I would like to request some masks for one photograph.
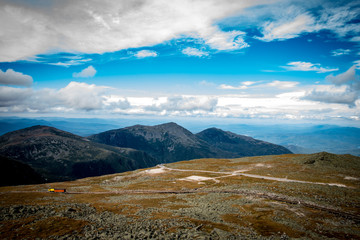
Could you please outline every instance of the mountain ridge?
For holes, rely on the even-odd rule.
[[[188,160],[197,158],[218,157],[218,158],[225,157],[236,157],[262,155],[271,154],[286,154],[293,153],[284,147],[278,145],[272,144],[246,136],[240,135],[230,132],[226,132],[216,128],[207,129],[197,134],[195,134],[173,122],[152,126],[136,125],[124,128],[116,129],[89,136],[88,139],[101,143],[121,147],[128,147],[144,151],[160,161],[171,162],[182,160]],[[234,141],[231,147],[223,143],[223,141]],[[182,152],[188,152],[183,157],[177,155]],[[208,133],[212,132],[213,136],[207,136]],[[247,149],[251,146],[251,150]],[[262,148],[261,152],[258,148]]]

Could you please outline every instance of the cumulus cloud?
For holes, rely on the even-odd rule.
[[[24,73],[17,72],[12,69],[7,69],[4,73],[1,69],[0,72],[0,84],[8,85],[27,86],[31,86],[33,82],[33,78],[31,76],[23,74]]]
[[[172,97],[168,97],[162,102],[146,107],[147,110],[165,111],[174,112],[178,111],[183,112],[206,111],[206,112],[213,111],[217,104],[217,99],[213,97],[207,96],[176,96]]]
[[[338,71],[338,68],[336,68],[322,67],[320,64],[316,63],[315,64],[310,62],[294,61],[296,62],[291,62],[287,63],[287,66],[281,66],[284,68],[291,71],[314,71],[318,73],[323,73],[327,72]]]
[[[103,96],[104,100],[103,102],[107,109],[108,109],[111,111],[116,111],[120,109],[127,109],[131,107],[130,103],[127,98],[118,96],[116,95],[110,95],[108,96]]]
[[[356,75],[356,65],[355,65],[351,67],[345,72],[340,74],[339,74],[335,76],[332,74],[326,77],[327,80],[336,85],[340,85],[345,84],[349,82],[354,81],[359,77],[357,76]]]
[[[177,0],[173,1],[155,0],[150,1],[134,0],[125,0],[121,1],[105,0],[52,1],[48,4],[43,4],[41,8],[24,0],[15,1],[3,0],[0,4],[0,27],[2,31],[0,49],[1,54],[0,61],[15,61],[50,52],[95,53],[113,52],[125,49],[151,46],[181,37],[199,37],[212,48],[220,50],[229,50],[242,48],[248,45],[238,36],[242,33],[238,31],[225,32],[216,27],[217,20],[237,14],[248,7],[269,3],[265,0],[246,0],[242,1],[226,0],[222,1],[214,0],[203,1],[197,0]]]
[[[360,79],[356,72],[356,64],[344,72],[335,76],[331,74],[325,78],[335,86],[331,86],[326,89],[314,89],[307,93],[307,95],[303,98],[315,101],[330,103],[347,104],[350,107],[354,107],[356,103],[360,96]]]
[[[89,84],[78,82],[71,82],[65,87],[58,90],[52,89],[48,89],[34,90],[30,88],[23,88],[5,87],[7,86],[0,87],[0,107],[2,107],[1,111],[13,111],[13,109],[17,109],[17,111],[28,112],[53,112],[59,111],[63,112],[72,111],[87,111],[100,110],[106,108],[106,95],[109,88],[102,86],[97,86],[93,84]]]
[[[70,82],[66,87],[59,90],[57,94],[59,99],[61,99],[65,106],[76,109],[79,109],[88,111],[97,109],[101,109],[103,104],[103,96],[104,92],[108,89],[107,87],[97,86],[94,84],[89,84],[77,82]]]
[[[142,50],[137,52],[133,55],[136,56],[138,58],[154,57],[157,57],[158,55],[159,54],[155,51],[151,50]]]
[[[95,68],[92,66],[88,66],[88,67],[82,70],[81,72],[77,73],[73,73],[73,77],[78,78],[87,78],[95,76],[96,72],[97,72]]]
[[[209,54],[209,53],[198,49],[196,48],[188,47],[182,50],[183,55],[184,54],[190,56],[202,57],[210,55]]]
[[[347,90],[341,92],[337,91],[321,91],[313,90],[304,98],[309,100],[323,102],[328,103],[347,104],[350,106],[354,106],[355,101],[358,99],[359,95],[360,94],[354,91],[350,91],[349,89],[345,89]]]

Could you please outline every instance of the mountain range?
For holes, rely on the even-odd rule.
[[[341,125],[330,125],[328,124],[316,125],[312,123],[277,123],[270,122],[264,125],[250,122],[245,124],[228,121],[204,120],[200,121],[176,119],[177,123],[194,133],[213,127],[238,134],[244,135],[283,146],[295,153],[306,154],[320,152],[324,151],[337,154],[350,154],[360,156],[360,130],[354,122],[352,124],[345,127]],[[44,125],[54,127],[84,137],[98,133],[133,125],[134,119],[129,118],[104,119],[90,118],[65,118],[55,117],[30,118],[8,117],[0,117],[0,135],[13,131],[18,130],[36,125]],[[135,121],[139,124],[146,125],[154,125],[159,124],[160,119],[148,119],[142,118]]]
[[[222,158],[234,158],[246,156],[271,155],[285,154],[292,153],[284,147],[266,142],[254,139],[250,137],[235,134],[230,132],[226,132],[220,129],[214,128],[207,129],[197,134],[194,134],[174,122],[153,126],[147,126],[139,125],[108,131],[87,137],[92,141],[113,146],[131,148],[144,151],[162,163],[174,162],[184,160],[213,157]]]
[[[35,126],[7,133],[0,137],[0,155],[27,165],[30,171],[36,172],[46,182],[62,181],[127,171],[154,166],[158,164],[201,158],[233,158],[249,156],[283,154],[292,153],[284,147],[277,145],[213,128],[194,134],[174,122],[153,126],[138,125],[104,132],[86,138],[48,126]],[[1,160],[1,165],[5,164]]]

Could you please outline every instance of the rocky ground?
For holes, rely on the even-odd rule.
[[[350,156],[322,155],[290,155],[229,159],[204,159],[168,164],[154,168],[60,183],[0,188],[0,234],[2,239],[195,239],[360,239],[360,233],[359,159]],[[49,187],[66,188],[68,193],[47,193]],[[265,176],[269,178],[250,177],[242,174]],[[298,181],[281,181],[285,179]],[[342,165],[343,160],[348,164]]]

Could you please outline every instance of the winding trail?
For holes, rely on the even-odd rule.
[[[346,185],[337,183],[332,183],[314,182],[308,181],[298,180],[283,178],[272,177],[260,175],[243,173],[244,172],[249,170],[239,170],[231,172],[208,171],[206,170],[194,170],[182,169],[170,168],[161,164],[156,166],[160,168],[161,169],[173,171],[192,172],[201,172],[208,173],[223,174],[227,176],[223,176],[214,178],[214,179],[218,178],[234,176],[234,175],[262,179],[277,181],[282,182],[291,182],[300,183],[311,184],[324,185],[342,187],[349,188]]]

